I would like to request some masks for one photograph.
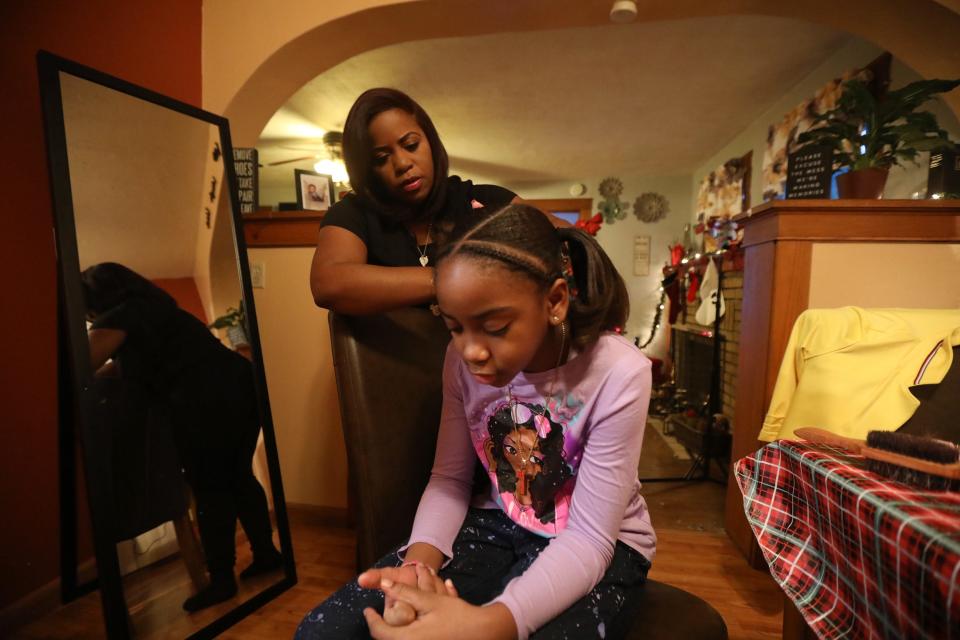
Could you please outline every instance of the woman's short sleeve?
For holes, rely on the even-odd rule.
[[[354,197],[352,193],[333,205],[326,213],[321,223],[321,227],[334,226],[344,228],[357,236],[369,247],[369,227],[367,219],[368,214],[354,203]]]
[[[493,210],[501,208],[509,204],[518,195],[502,186],[482,184],[480,185],[475,185],[473,189],[473,199],[480,203],[488,210]]]

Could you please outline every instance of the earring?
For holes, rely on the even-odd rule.
[[[560,323],[560,320],[558,316],[557,315],[553,315],[551,319],[552,324],[557,325]]]

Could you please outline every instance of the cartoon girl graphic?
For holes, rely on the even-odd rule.
[[[540,406],[516,402],[502,407],[491,416],[488,422],[489,438],[483,442],[489,473],[497,483],[499,496],[508,514],[525,526],[543,533],[551,533],[556,528],[552,526],[558,519],[565,522],[569,490],[558,498],[558,493],[573,475],[564,458],[564,438],[562,425],[552,421],[549,411]]]

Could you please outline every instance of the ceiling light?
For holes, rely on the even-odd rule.
[[[342,145],[343,134],[339,131],[328,131],[323,136],[323,142],[330,157],[331,158],[319,160],[314,166],[316,172],[332,176],[334,183],[347,184],[350,180],[343,160]]]
[[[609,16],[611,21],[615,23],[626,23],[634,21],[637,15],[637,8],[635,0],[614,0]]]
[[[314,164],[314,170],[319,173],[331,176],[335,183],[347,183],[349,179],[345,166],[342,160],[336,159],[323,159]]]

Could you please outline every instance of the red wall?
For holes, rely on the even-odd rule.
[[[0,154],[0,192],[2,224],[0,255],[7,271],[2,302],[3,332],[0,371],[0,442],[5,453],[0,468],[0,510],[4,522],[0,533],[0,609],[58,578],[58,503],[56,357],[56,269],[49,188],[35,58],[36,51],[41,48],[197,106],[201,106],[201,0],[165,0],[161,2],[118,0],[31,0],[0,3],[0,73],[4,96],[0,103],[0,121],[4,125],[3,148]]]

